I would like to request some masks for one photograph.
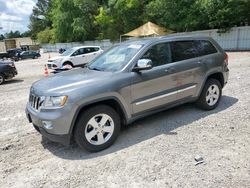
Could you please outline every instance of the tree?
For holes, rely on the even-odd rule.
[[[94,25],[94,15],[97,14],[98,6],[97,2],[92,0],[75,0],[71,1],[65,0],[55,0],[53,2],[52,19],[53,23],[53,27],[55,31],[55,37],[56,41],[64,42],[81,41],[94,39],[98,35],[98,31],[96,29]]]
[[[4,40],[5,38],[5,37],[2,33],[0,36],[0,41]]]
[[[38,41],[43,44],[44,43],[52,43],[54,42],[54,38],[53,31],[52,29],[46,28],[46,29],[38,33],[37,36]]]
[[[12,38],[17,38],[21,37],[21,35],[20,31],[13,31],[15,32],[11,31],[9,33],[5,33],[5,38],[9,39]]]
[[[52,22],[51,24],[50,16],[51,0],[38,0],[35,7],[34,6],[33,11],[30,17],[30,21],[29,28],[31,32],[31,37],[34,39],[36,39],[38,33],[44,30],[48,27],[51,28]]]
[[[143,0],[145,1],[137,0],[119,0],[115,1],[113,0],[109,0],[107,6],[103,6],[99,8],[99,13],[95,18],[95,23],[99,26],[104,37],[110,38],[114,40],[119,38],[120,35],[134,29],[140,25],[143,24],[145,15],[145,8],[149,0]]]

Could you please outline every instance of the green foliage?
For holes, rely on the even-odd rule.
[[[71,1],[65,0],[55,0],[53,2],[52,17],[53,27],[55,31],[55,37],[56,41],[65,42],[79,41],[83,41],[87,39],[94,39],[98,35],[97,31],[94,27],[94,17],[97,13],[98,5],[95,1],[91,0],[75,0]]]
[[[31,37],[32,39],[36,39],[38,33],[44,30],[48,27],[50,28],[52,23],[51,22],[50,18],[51,4],[51,0],[38,0],[35,7],[34,6],[33,11],[30,17],[30,21],[29,28],[31,32]]]
[[[54,34],[52,29],[46,28],[46,29],[42,31],[37,34],[37,39],[40,43],[44,44],[42,43],[54,43]]]
[[[151,21],[157,24],[178,32],[218,28],[222,31],[226,31],[233,26],[240,26],[247,22],[250,23],[250,0],[161,0],[76,0],[38,0],[36,5],[30,18],[31,21],[30,26],[32,37],[34,38],[38,37],[40,41],[45,41],[40,38],[44,39],[43,34],[51,30],[50,37],[47,41],[64,42],[81,41],[108,38],[114,40],[118,40],[120,35],[132,30],[145,23]],[[38,15],[43,15],[42,19]]]

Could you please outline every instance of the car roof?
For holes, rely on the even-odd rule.
[[[131,44],[144,45],[154,42],[161,41],[171,41],[188,40],[210,40],[211,38],[212,37],[203,36],[185,35],[183,35],[179,36],[175,34],[171,34],[171,35],[156,37],[139,38],[131,39],[127,41],[123,42],[123,44],[127,45]]]
[[[77,50],[75,49],[86,48],[100,48],[100,46],[76,46],[78,47],[73,47],[73,49],[74,49]]]

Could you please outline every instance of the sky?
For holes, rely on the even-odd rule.
[[[0,0],[0,25],[3,29],[0,29],[0,34],[3,34],[12,30],[13,31],[19,30],[21,33],[26,31],[28,30],[29,20],[29,16],[30,16],[32,12],[33,6],[35,6],[36,0]]]

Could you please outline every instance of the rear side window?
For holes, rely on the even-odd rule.
[[[175,62],[180,61],[197,57],[197,49],[194,41],[175,41],[177,42],[172,42],[170,43],[172,55],[172,61]]]
[[[93,52],[96,52],[100,50],[98,47],[94,47],[96,48],[93,48]]]
[[[90,48],[92,47],[88,48],[85,48],[85,53],[88,54],[86,53],[90,53],[94,52],[94,48]]]
[[[200,40],[199,41],[195,41],[196,47],[198,52],[198,56],[202,56],[212,54],[217,53],[217,52],[216,48],[212,45],[210,41]]]

